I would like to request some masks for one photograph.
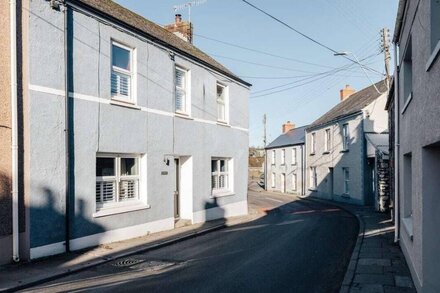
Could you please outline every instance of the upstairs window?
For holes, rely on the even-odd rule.
[[[296,165],[297,163],[297,152],[296,148],[294,148],[293,147],[292,152],[291,156],[292,154],[291,163],[292,165]]]
[[[275,165],[276,163],[276,151],[274,150],[272,150],[272,165]]]
[[[440,41],[440,0],[431,0],[431,14],[430,12],[431,18],[431,23],[430,27],[431,31],[431,52],[433,52],[436,48]]]
[[[133,68],[132,60],[133,50],[130,48],[125,46],[118,43],[113,42],[112,45],[111,58],[112,62],[111,77],[111,93],[112,97],[120,99],[127,101],[133,101],[132,92]]]
[[[329,152],[330,150],[331,134],[330,129],[326,129],[325,132],[325,152]]]
[[[413,69],[412,58],[412,36],[409,40],[404,57],[403,62],[403,95],[404,102],[407,102],[412,96],[413,85],[412,82]],[[403,104],[403,108],[407,105]]]
[[[285,163],[285,149],[282,149],[281,154],[281,164],[284,165]]]
[[[231,182],[230,169],[230,159],[224,158],[214,158],[211,161],[212,194],[221,193],[230,192],[232,188]]]
[[[117,206],[125,202],[139,200],[140,159],[138,156],[124,155],[99,155],[96,160],[96,200],[97,210],[107,207],[112,207]]]
[[[312,133],[311,135],[310,144],[310,154],[315,154],[316,146],[316,138],[315,140],[316,133]]]
[[[350,142],[349,125],[347,124],[343,124],[342,131],[343,149],[344,150],[348,150]]]
[[[188,71],[180,67],[176,66],[175,69],[175,111],[180,113],[189,115],[189,111],[188,90]]]
[[[217,120],[221,122],[227,122],[227,87],[219,83],[217,83],[217,101],[216,99],[217,105]]]

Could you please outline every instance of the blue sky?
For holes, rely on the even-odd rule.
[[[355,64],[345,71],[314,77],[309,75],[328,71],[351,63],[342,57],[336,57],[329,51],[315,44],[278,23],[252,8],[240,0],[207,0],[204,4],[192,8],[191,19],[194,26],[194,44],[201,49],[215,58],[236,74],[253,84],[249,106],[250,124],[250,145],[258,146],[262,145],[263,127],[262,120],[263,114],[267,113],[268,129],[268,143],[280,135],[282,123],[289,120],[299,126],[309,124],[339,102],[339,90],[347,84],[358,90],[369,85],[369,81],[360,68]],[[384,72],[383,54],[380,53],[380,28],[388,27],[392,36],[397,9],[398,0],[249,0],[249,1],[304,33],[316,39],[337,51],[353,51],[359,59],[370,57],[363,62],[380,72]],[[174,5],[189,2],[184,0],[140,1],[136,0],[117,0],[116,2],[161,25],[174,22]],[[207,37],[280,56],[286,58],[279,58],[237,48],[209,40],[203,37]],[[371,73],[370,77],[374,82],[382,79],[379,74]],[[188,17],[187,10],[181,10],[184,20]]]

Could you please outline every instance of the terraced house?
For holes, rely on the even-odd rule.
[[[282,125],[282,134],[278,137],[265,148],[266,153],[265,172],[265,190],[301,195],[305,195],[305,179],[304,175],[305,163],[304,159],[305,151],[304,147],[305,139],[305,132],[306,126],[296,128],[294,124],[289,121]]]
[[[1,3],[0,63],[7,68],[0,78],[1,87],[0,168],[1,216],[0,255],[0,263],[22,259],[32,259],[173,228],[179,221],[195,223],[217,218],[247,214],[248,104],[249,84],[191,44],[187,32],[169,31],[122,7],[110,0],[22,1]],[[189,27],[175,24],[168,27]]]
[[[326,199],[362,205],[374,205],[379,210],[386,210],[389,198],[388,183],[388,117],[385,107],[387,96],[387,86],[384,80],[357,92],[348,85],[340,91],[340,103],[315,121],[306,130],[306,178],[309,195]]]

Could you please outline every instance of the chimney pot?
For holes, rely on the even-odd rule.
[[[182,15],[180,14],[176,14],[175,17],[175,22],[176,24],[181,22],[182,20]]]
[[[291,121],[288,121],[282,125],[282,133],[284,134],[291,130],[295,128],[295,124],[291,123]]]

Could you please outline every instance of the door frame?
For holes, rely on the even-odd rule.
[[[175,156],[174,160],[175,172],[175,186],[173,203],[174,211],[174,216],[175,220],[179,220],[180,218],[180,172],[180,158]]]

